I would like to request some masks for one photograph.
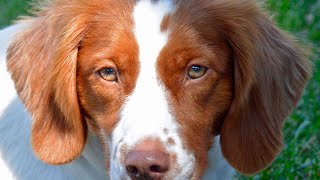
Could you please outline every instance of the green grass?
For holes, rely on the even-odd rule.
[[[258,174],[251,177],[237,176],[238,179],[320,179],[320,0],[270,0],[265,3],[267,7],[272,13],[279,26],[295,35],[306,48],[311,50],[310,58],[314,64],[314,70],[313,75],[309,81],[303,97],[298,106],[286,122],[284,128],[285,148],[281,154],[270,167]],[[10,24],[16,18],[17,14],[26,14],[29,7],[27,4],[30,0],[26,1],[22,0],[0,0],[0,28]]]
[[[16,19],[17,15],[26,14],[27,14],[27,10],[31,7],[27,3],[31,1],[29,0],[0,0],[0,28],[12,23],[12,21]]]

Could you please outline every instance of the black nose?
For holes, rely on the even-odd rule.
[[[144,179],[157,180],[162,178],[169,169],[169,156],[165,152],[158,150],[150,150],[146,151],[138,150],[131,150],[127,155],[125,159],[125,163],[127,174],[134,180],[140,180]]]

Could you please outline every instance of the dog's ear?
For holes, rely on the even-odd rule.
[[[228,42],[233,52],[234,68],[234,98],[230,109],[224,120],[221,131],[221,145],[223,154],[229,163],[240,172],[246,174],[252,174],[261,170],[271,163],[282,148],[282,129],[283,123],[286,117],[297,103],[303,91],[305,84],[310,72],[310,65],[301,49],[295,43],[290,37],[275,27],[269,18],[264,14],[261,11],[253,1],[230,1],[218,1],[211,9],[213,21]]]
[[[14,81],[16,89],[22,101],[32,117],[32,143],[33,149],[38,158],[49,164],[63,164],[71,161],[81,154],[85,144],[87,132],[87,128],[79,108],[76,85],[77,58],[78,48],[84,33],[85,28],[84,17],[80,15],[67,15],[66,12],[76,12],[69,9],[64,9],[61,7],[43,10],[36,17],[30,18],[25,22],[28,26],[24,32],[18,35],[8,50],[7,55],[7,65]],[[57,9],[60,11],[55,11],[51,9]]]

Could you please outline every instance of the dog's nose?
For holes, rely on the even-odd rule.
[[[131,150],[127,155],[125,159],[125,163],[127,174],[134,180],[146,179],[157,180],[162,178],[169,169],[169,155],[163,151],[159,150]]]

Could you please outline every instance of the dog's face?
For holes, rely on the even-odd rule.
[[[173,175],[178,179],[188,179],[193,173],[197,176],[203,172],[206,165],[207,154],[212,144],[213,135],[217,133],[214,128],[228,110],[232,100],[233,83],[231,53],[230,49],[225,41],[213,30],[211,44],[203,38],[201,34],[192,28],[187,19],[180,17],[185,10],[179,9],[173,10],[174,5],[167,1],[155,3],[147,1],[142,1],[135,4],[133,9],[125,11],[126,15],[114,17],[112,21],[94,23],[88,28],[88,32],[83,40],[78,54],[77,85],[80,104],[84,111],[88,121],[110,143],[111,172],[117,175],[125,175],[128,168],[132,163],[128,162],[132,158],[140,158],[144,154],[136,151],[148,151],[152,153],[159,151],[165,155],[157,158],[167,158],[167,164],[159,165],[158,170],[168,169],[168,174]],[[155,143],[162,148],[148,148],[150,143]],[[112,33],[106,33],[101,29],[112,29]],[[165,179],[173,179],[172,176]],[[148,18],[144,17],[148,13]],[[157,161],[152,163],[157,165]],[[124,11],[120,9],[115,11]]]
[[[220,134],[223,154],[230,164],[242,173],[254,173],[268,165],[280,151],[282,143],[281,130],[283,121],[299,98],[308,74],[308,64],[304,59],[303,53],[263,15],[252,1],[239,2],[214,0],[180,1],[115,1],[111,0],[86,2],[57,0],[39,13],[36,18],[31,19],[30,28],[20,35],[8,51],[8,67],[11,72],[20,96],[33,117],[32,141],[35,154],[46,163],[59,164],[68,162],[79,156],[84,146],[88,129],[99,136],[105,151],[107,168],[111,177],[135,178],[144,176],[155,179],[199,179],[203,174],[207,166],[207,155],[212,145],[214,136]]]

